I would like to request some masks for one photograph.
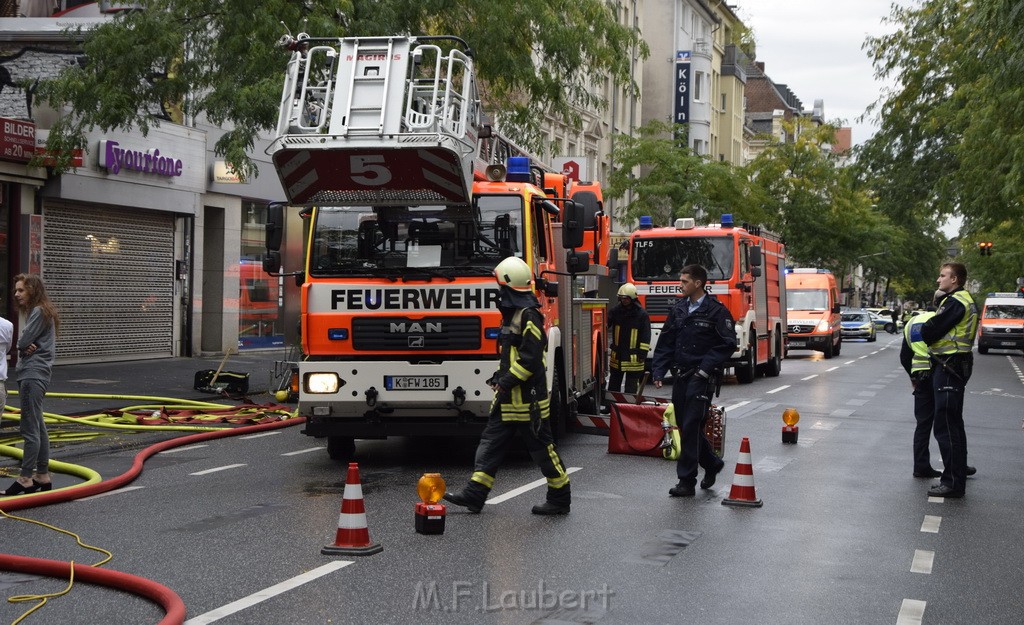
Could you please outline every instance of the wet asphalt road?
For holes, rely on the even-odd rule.
[[[572,434],[560,447],[566,466],[572,467],[573,508],[568,517],[536,518],[529,508],[544,497],[540,487],[487,506],[479,516],[449,507],[445,534],[425,537],[412,530],[416,480],[425,471],[438,471],[456,488],[470,475],[475,441],[397,440],[361,442],[357,451],[370,535],[384,552],[363,558],[323,556],[319,550],[334,540],[345,477],[344,467],[328,459],[322,441],[301,435],[299,427],[214,441],[156,455],[128,488],[99,497],[15,513],[79,533],[85,542],[110,550],[115,557],[106,567],[161,582],[184,599],[191,623],[256,624],[301,623],[506,623],[510,624],[595,623],[602,625],[650,623],[1017,623],[1024,612],[1022,561],[1020,477],[1024,472],[1024,358],[1008,352],[978,356],[966,403],[970,462],[979,468],[963,500],[928,500],[929,481],[911,477],[912,412],[909,382],[898,363],[898,340],[885,334],[876,343],[846,342],[841,356],[827,361],[818,352],[792,352],[779,378],[760,378],[750,385],[726,384],[717,403],[727,407],[726,466],[714,489],[685,500],[667,497],[675,480],[673,463],[657,459],[606,454],[606,438]],[[163,612],[144,599],[78,582],[68,595],[52,600],[25,623],[139,624],[159,621]],[[102,557],[76,546],[73,539],[21,521],[0,519],[3,552],[91,564]],[[124,437],[115,445],[64,446],[54,455],[112,476],[126,469],[146,437]],[[742,436],[750,439],[755,485],[764,507],[751,510],[720,505],[729,492]],[[497,497],[542,478],[525,453],[517,452],[501,468],[492,496]],[[60,591],[64,582],[0,572],[2,595]],[[799,444],[781,445],[781,413],[788,406],[801,412]],[[2,602],[0,622],[11,622],[29,606]]]

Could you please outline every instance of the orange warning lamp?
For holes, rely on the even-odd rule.
[[[793,408],[787,408],[783,413],[782,418],[785,425],[782,430],[782,442],[789,444],[797,444],[799,429],[797,425],[800,418],[799,412]]]
[[[415,531],[422,534],[443,534],[445,525],[446,507],[439,503],[446,490],[445,482],[439,473],[425,473],[419,480],[417,486],[417,493],[421,500],[415,507]]]

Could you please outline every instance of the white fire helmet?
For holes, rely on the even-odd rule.
[[[507,286],[517,291],[524,292],[532,292],[533,275],[531,269],[522,259],[513,256],[505,259],[498,264],[494,270],[494,275],[499,285]]]
[[[631,283],[627,282],[620,287],[617,294],[618,297],[626,297],[630,298],[635,301],[638,300],[638,295],[636,287]]]

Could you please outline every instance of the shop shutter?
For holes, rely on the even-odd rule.
[[[65,203],[48,203],[44,210],[43,241],[43,280],[62,317],[56,356],[58,363],[111,361],[173,356],[174,292],[174,221],[172,215],[136,209],[118,209],[83,206]]]

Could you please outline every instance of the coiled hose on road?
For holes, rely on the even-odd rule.
[[[149,445],[137,453],[130,468],[120,475],[104,481],[96,471],[77,465],[51,460],[51,471],[83,478],[82,484],[50,491],[0,499],[0,511],[6,512],[64,502],[104,493],[127,485],[141,474],[145,460],[161,451],[202,441],[288,427],[301,423],[305,420],[283,410],[281,406],[264,407],[276,415],[290,414],[289,418],[254,425],[231,427],[218,427],[187,425],[137,425],[101,422],[111,414],[103,413],[82,417],[72,417],[46,413],[44,417],[51,420],[114,430],[196,432]],[[156,582],[125,573],[65,562],[0,554],[0,569],[71,579],[75,574],[81,579],[141,596],[158,604],[167,613],[158,625],[182,625],[186,614],[184,603],[175,592]],[[165,411],[177,407],[187,410],[215,410],[221,412],[235,407],[204,402],[145,396],[53,393],[47,397],[62,397],[113,400],[143,401],[149,403],[117,411],[119,415],[141,410]],[[0,444],[0,455],[22,458],[23,451],[12,446]],[[6,417],[18,419],[18,414],[5,412]]]

